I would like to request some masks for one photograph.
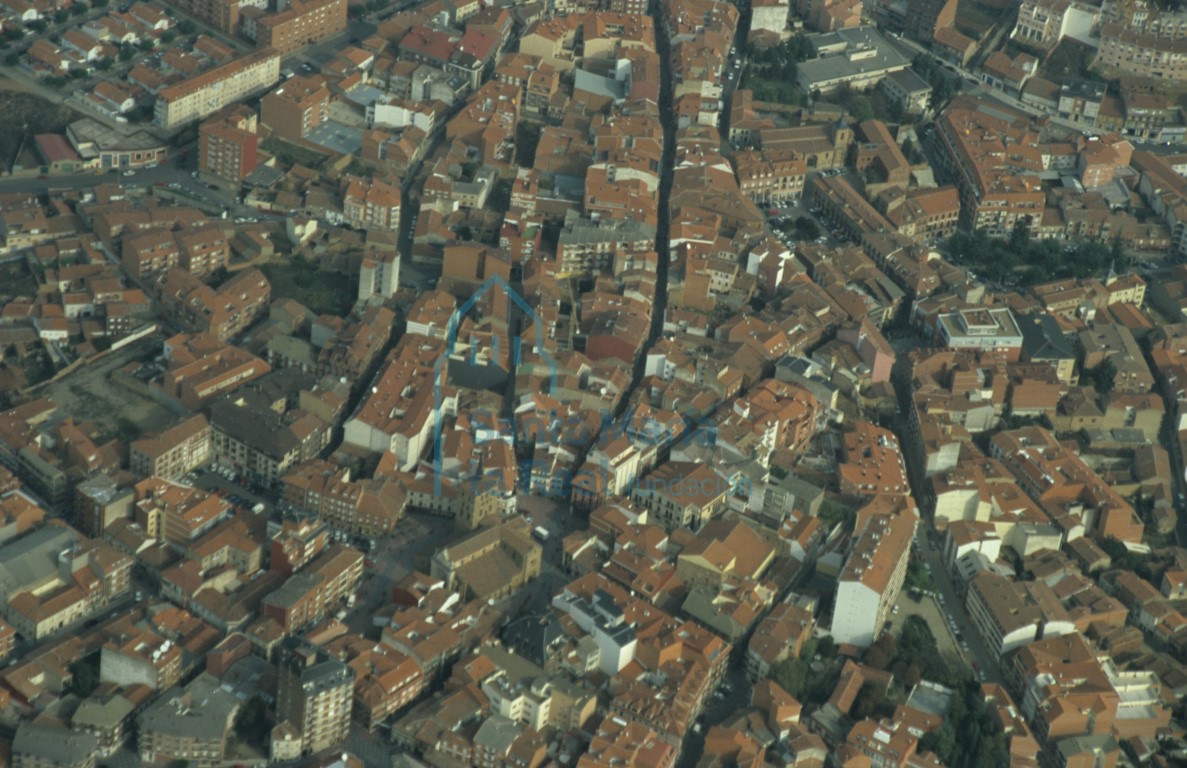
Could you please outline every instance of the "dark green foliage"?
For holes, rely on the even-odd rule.
[[[1092,383],[1095,390],[1098,394],[1108,395],[1114,390],[1117,373],[1116,367],[1111,360],[1106,359],[1096,367],[1086,370],[1085,374]]]
[[[798,216],[794,222],[794,232],[796,237],[801,240],[814,240],[821,236],[821,231],[815,220],[806,216]]]
[[[515,144],[516,161],[519,166],[529,168],[534,167],[534,160],[541,132],[540,126],[526,121],[521,121],[517,124]]]
[[[240,739],[254,746],[261,747],[266,745],[271,727],[266,704],[258,695],[244,703],[235,718],[235,730]]]
[[[971,677],[971,672],[960,659],[941,653],[926,621],[920,617],[912,615],[907,617],[896,641],[896,653],[888,668],[898,678],[917,676],[951,687],[960,685]]]
[[[1131,571],[1147,581],[1155,582],[1157,575],[1154,564],[1147,558],[1139,554],[1129,551],[1121,541],[1113,537],[1108,537],[1100,543],[1102,548],[1111,559],[1111,568]]]
[[[923,567],[923,563],[913,558],[909,562],[908,571],[904,585],[904,589],[925,592],[930,592],[935,591],[936,586],[929,571]]]
[[[89,696],[99,684],[100,680],[99,671],[100,657],[97,652],[74,662],[70,666],[72,677],[67,690],[72,693],[82,698]]]
[[[960,686],[952,697],[949,709],[939,730],[924,735],[920,741],[919,750],[935,752],[949,768],[991,768],[1009,764],[1007,740],[996,721],[992,711],[981,695],[978,684],[969,682]]]
[[[948,70],[932,55],[925,53],[920,53],[912,60],[912,69],[932,87],[929,106],[932,110],[937,111],[943,108],[959,91],[961,87],[961,80],[957,75]]]
[[[804,35],[796,35],[772,48],[750,50],[739,87],[752,90],[755,100],[792,105],[803,104],[803,95],[795,85],[798,70],[797,64],[813,56],[815,51]]]
[[[1021,286],[1057,279],[1072,277],[1080,278],[1102,273],[1112,265],[1119,269],[1125,266],[1123,258],[1120,262],[1115,261],[1116,249],[1103,243],[1091,241],[1071,244],[1051,239],[1035,240],[1016,229],[1009,239],[991,237],[981,230],[970,234],[959,232],[947,241],[950,256],[955,263],[973,268],[982,276],[992,281],[1001,281],[1012,278]]]

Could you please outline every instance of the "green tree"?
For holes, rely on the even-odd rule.
[[[119,60],[122,62],[130,61],[135,55],[136,51],[135,47],[128,43],[124,43],[120,46],[119,55]]]
[[[186,36],[194,34],[198,29],[193,21],[186,19],[181,22],[178,26],[178,30],[181,34]]]
[[[168,45],[175,41],[177,36],[176,33],[170,30],[163,33],[160,39],[163,44]]]
[[[944,764],[951,765],[953,756],[956,751],[956,738],[952,728],[948,726],[947,719],[940,729],[926,733],[919,741],[919,751],[930,751],[936,754]]]
[[[859,690],[850,712],[850,716],[855,720],[863,720],[873,717],[882,713],[886,700],[886,690],[873,681],[866,681]]]
[[[821,236],[820,229],[815,220],[806,216],[798,216],[794,223],[796,235],[800,240],[814,240]]]
[[[53,19],[55,24],[61,24],[68,20],[70,16],[70,12],[64,8],[54,12]]]
[[[31,30],[37,33],[45,32],[49,24],[44,20],[39,19],[29,22],[26,26]]]
[[[142,52],[146,53],[152,51],[155,46],[155,42],[151,39],[145,39],[137,42],[137,48]]]
[[[5,64],[8,66],[15,66],[19,64],[20,60],[20,54],[14,52],[10,52],[5,57]]]
[[[125,417],[120,417],[117,422],[116,437],[125,444],[133,442],[141,437],[142,431],[134,422]]]
[[[85,3],[75,1],[70,7],[70,13],[75,16],[80,16],[85,15],[90,11],[90,7]]]
[[[95,66],[98,71],[105,72],[110,70],[113,66],[115,62],[110,56],[105,56],[96,62]]]
[[[71,677],[67,690],[84,699],[91,694],[100,682],[99,671],[99,653],[93,653],[88,656],[74,662],[70,665]]]
[[[1022,249],[1026,248],[1030,240],[1029,223],[1024,219],[1018,219],[1015,224],[1011,232],[1009,240],[1009,244],[1012,249]]]
[[[1108,395],[1114,390],[1116,381],[1117,371],[1116,366],[1112,363],[1111,359],[1106,359],[1097,366],[1085,372],[1091,382],[1096,392],[1101,395]]]
[[[770,677],[781,687],[794,697],[802,698],[809,672],[808,664],[800,659],[787,659],[772,666],[770,672]]]
[[[208,282],[212,287],[217,288],[227,281],[231,277],[230,272],[225,265],[221,265],[213,271],[208,279]]]
[[[265,702],[259,696],[255,696],[244,704],[236,716],[235,723],[235,730],[241,739],[255,746],[264,746],[271,727]]]
[[[516,130],[515,149],[517,165],[527,168],[533,167],[536,152],[541,132],[540,126],[526,121],[520,121],[517,125]]]

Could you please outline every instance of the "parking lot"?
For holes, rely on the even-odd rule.
[[[767,216],[769,225],[776,236],[789,246],[794,246],[797,242],[812,243],[822,245],[840,245],[847,241],[843,236],[838,237],[834,230],[807,202],[802,199],[797,203],[788,204],[782,203],[765,204],[760,206]],[[820,235],[813,240],[798,240],[793,229],[786,236],[778,224],[793,224],[799,217],[805,217],[813,221],[820,230]]]

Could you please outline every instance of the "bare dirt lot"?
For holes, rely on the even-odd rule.
[[[180,415],[111,379],[111,373],[157,347],[159,340],[151,337],[110,355],[95,363],[84,366],[46,387],[40,394],[51,398],[60,409],[77,419],[94,421],[105,433],[113,436],[123,432],[123,437],[130,437],[129,431],[145,433],[163,429]]]

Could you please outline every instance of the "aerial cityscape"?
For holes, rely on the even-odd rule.
[[[0,768],[1122,768],[1187,766],[1187,7],[1164,0],[0,0]]]

